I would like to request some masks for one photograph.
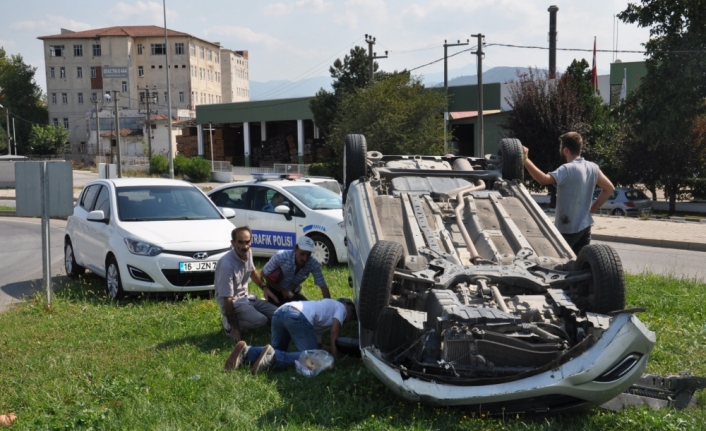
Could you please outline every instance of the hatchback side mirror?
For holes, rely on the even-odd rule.
[[[103,210],[96,210],[89,212],[87,215],[87,220],[90,221],[100,222],[107,223],[108,221],[104,214]]]

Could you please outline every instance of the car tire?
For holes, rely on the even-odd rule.
[[[608,245],[600,244],[591,244],[582,248],[578,256],[575,268],[579,270],[590,270],[593,275],[586,292],[586,311],[604,314],[613,311],[625,309],[626,294],[624,274],[622,264],[617,251]]]
[[[393,279],[395,270],[400,267],[403,259],[403,247],[399,243],[388,241],[379,241],[372,248],[367,259],[360,286],[359,309],[359,319],[362,327],[371,331],[376,329],[378,320],[383,308],[389,304],[391,293],[393,289]]]
[[[624,217],[626,216],[626,212],[622,209],[620,208],[616,208],[612,210],[611,214],[615,216],[619,216]]]
[[[367,151],[367,145],[365,137],[359,134],[350,134],[345,137],[344,160],[344,181],[343,200],[345,201],[350,184],[361,177],[367,176],[367,161],[366,157]]]
[[[106,274],[105,278],[106,284],[106,289],[109,297],[113,300],[121,300],[125,295],[122,285],[118,262],[111,254],[106,261]]]
[[[325,265],[333,265],[337,263],[337,258],[336,251],[331,242],[325,235],[316,234],[309,237],[314,241],[314,251],[312,254],[322,266]]]
[[[505,138],[500,141],[498,152],[502,160],[502,178],[509,181],[513,180],[517,180],[521,182],[524,180],[524,163],[523,159],[524,153],[522,144],[518,139],[510,138]]]
[[[65,256],[65,267],[66,275],[71,278],[76,278],[85,273],[85,268],[77,264],[75,257],[74,251],[71,240],[67,238],[65,242],[65,250],[64,248]]]

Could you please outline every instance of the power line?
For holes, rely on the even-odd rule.
[[[441,58],[433,61],[414,68],[408,70],[409,72],[428,66],[444,60],[444,57]],[[467,52],[477,48],[477,46],[475,46],[470,48],[459,51],[458,52],[448,56],[447,58],[450,58],[460,54],[464,52]]]
[[[531,46],[518,45],[493,43],[484,45],[486,47],[494,46],[507,47],[527,49],[536,49],[549,50],[549,47]],[[596,50],[596,52],[621,53],[632,53],[645,54],[645,51],[629,50]],[[561,51],[591,52],[593,52],[593,49],[566,48],[565,48],[555,48],[556,50]]]

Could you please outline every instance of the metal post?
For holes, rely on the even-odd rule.
[[[148,149],[148,155],[147,153],[148,161],[152,156],[152,151],[151,128],[151,118],[150,103],[151,97],[148,86],[146,86],[145,89],[146,90],[145,95],[145,99],[147,114],[147,127]]]
[[[14,143],[15,149],[15,155],[17,155],[17,145],[16,134],[15,121],[15,117],[12,118],[13,135],[12,139]],[[8,151],[10,151],[10,148],[8,148]]]
[[[101,146],[100,127],[99,122],[98,107],[98,103],[101,101],[97,98],[93,98],[92,101],[94,104],[95,111],[96,117],[96,140],[98,155],[102,155],[101,152]]]
[[[120,141],[120,134],[119,119],[118,106],[117,104],[118,100],[117,96],[118,92],[117,90],[113,90],[114,96],[115,122],[116,142],[117,164],[117,177],[122,178],[121,150]]]
[[[214,172],[215,171],[214,166],[214,161],[213,142],[212,135],[213,131],[212,122],[209,122],[209,127],[208,132],[209,130],[210,149],[212,172]]]
[[[9,109],[10,108],[6,109],[6,129],[8,144],[8,154],[10,155],[12,154],[11,149],[11,139],[9,131],[10,126],[9,117]],[[15,146],[15,155],[18,155],[17,154],[16,143]]]
[[[448,141],[447,137],[449,112],[448,111],[448,76],[447,53],[447,48],[450,46],[454,46],[469,45],[469,40],[465,43],[460,43],[459,39],[456,44],[448,44],[446,40],[444,42],[444,87],[445,101],[444,124],[444,149],[447,154],[448,152]]]
[[[165,52],[167,87],[168,111],[168,144],[169,170],[170,178],[173,179],[174,175],[173,151],[172,144],[172,127],[171,104],[170,68],[169,61],[169,51],[170,51],[168,42],[166,14],[166,0],[163,0],[164,25],[166,54]]]
[[[49,209],[49,191],[47,162],[43,162],[40,172],[41,188],[41,203],[42,219],[41,223],[42,237],[42,252],[43,272],[44,276],[43,281],[47,295],[47,305],[51,307],[51,272],[50,249],[50,237],[49,232],[50,228]]]
[[[484,35],[483,34],[471,35],[478,38],[476,55],[477,53],[478,73],[477,71],[478,81],[478,122],[477,120],[478,128],[478,146],[476,149],[476,156],[481,158],[485,156],[484,145],[484,135],[483,112],[483,93],[482,70],[482,62],[483,54],[482,48]]]

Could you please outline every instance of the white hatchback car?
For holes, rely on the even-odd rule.
[[[347,262],[347,255],[341,195],[317,183],[326,179],[316,178],[302,178],[298,175],[286,174],[253,174],[254,180],[226,184],[211,191],[207,194],[220,209],[233,209],[237,215],[230,221],[236,226],[249,226],[253,232],[253,240],[251,248],[254,256],[267,257],[274,255],[278,250],[293,249],[299,236],[308,236],[314,240],[315,250],[312,255],[323,265]]]
[[[137,179],[105,179],[93,181],[84,187],[75,206],[73,215],[68,218],[64,242],[66,274],[75,278],[87,269],[105,278],[107,291],[111,298],[120,299],[127,292],[190,292],[214,289],[215,266],[219,258],[231,249],[230,236],[233,226],[226,218],[235,216],[232,211],[219,211],[200,189],[190,183],[174,180],[141,178]]]

